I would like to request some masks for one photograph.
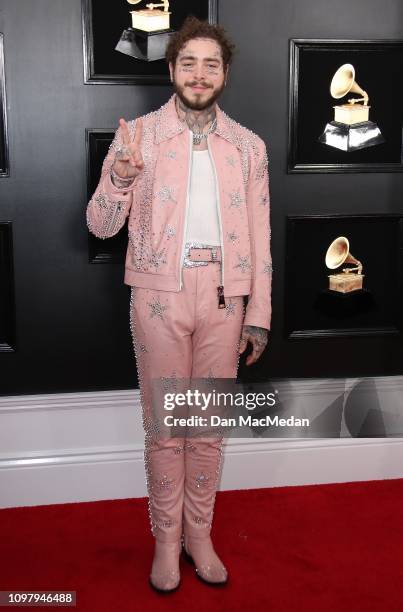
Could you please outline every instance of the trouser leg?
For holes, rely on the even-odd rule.
[[[165,391],[177,392],[182,379],[188,379],[191,373],[192,357],[188,299],[192,291],[192,278],[185,276],[184,291],[177,293],[137,288],[132,288],[130,304],[130,324],[136,358],[142,406],[142,417],[145,434],[145,449],[144,454],[146,478],[149,500],[149,514],[152,534],[161,542],[174,542],[181,538],[184,489],[184,438],[162,437],[156,426],[155,417],[153,413],[153,385],[157,379],[161,381]]]
[[[219,264],[211,264],[198,268],[195,330],[193,334],[193,353],[191,377],[195,379],[206,378],[211,382],[216,378],[229,378],[236,379],[239,361],[239,343],[245,311],[242,296],[226,298],[226,309],[218,309],[216,288],[219,284]],[[220,482],[222,458],[222,436],[211,435],[207,436],[189,436],[185,443],[185,482],[183,523],[184,533],[189,536],[203,539],[209,536],[211,529],[217,488]]]

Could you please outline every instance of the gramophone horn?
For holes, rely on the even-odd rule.
[[[349,242],[347,238],[343,236],[340,236],[333,241],[329,247],[326,254],[325,262],[327,267],[331,269],[337,268],[344,263],[351,263],[356,265],[360,265],[360,262],[353,257],[349,252]]]
[[[344,262],[346,258],[349,253],[349,240],[345,237],[342,236],[337,238],[332,242],[327,251],[325,261],[327,268],[334,269],[338,267]]]
[[[347,93],[351,92],[360,94],[364,99],[364,104],[368,104],[368,94],[355,82],[355,70],[353,64],[346,63],[337,70],[332,79],[330,87],[331,96],[337,99],[344,97]]]

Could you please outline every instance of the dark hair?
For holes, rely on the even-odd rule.
[[[174,66],[179,52],[188,41],[197,38],[206,38],[214,40],[220,45],[221,49],[224,67],[230,64],[232,60],[235,46],[230,40],[225,30],[220,26],[215,24],[211,24],[206,21],[202,21],[191,15],[186,18],[180,30],[171,36],[166,52],[166,58],[167,62],[171,62]]]

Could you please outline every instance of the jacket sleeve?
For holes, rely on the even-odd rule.
[[[249,228],[250,232],[252,273],[252,284],[245,315],[244,324],[264,328],[269,330],[271,325],[271,314],[272,264],[270,243],[271,237],[270,209],[269,177],[267,151],[265,144],[259,137],[257,143],[258,155],[253,155],[248,186],[248,193],[247,197]]]
[[[123,144],[121,130],[121,126],[115,131],[115,135],[108,152],[104,160],[98,185],[87,206],[86,215],[87,225],[90,232],[99,238],[105,239],[113,236],[122,228],[129,213],[133,197],[133,191],[137,185],[137,176],[129,187],[119,188],[114,185],[111,178],[110,171],[115,159],[116,149]],[[133,138],[135,127],[135,122],[129,122],[129,130]]]

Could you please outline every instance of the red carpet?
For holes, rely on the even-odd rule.
[[[152,559],[153,541],[149,529],[146,499],[134,499],[21,508],[0,510],[0,590],[77,590],[77,610],[94,612],[180,610],[211,612],[216,611],[264,610],[302,612],[353,612],[401,612],[403,608],[403,479],[366,482],[279,488],[218,493],[214,520],[213,539],[230,573],[230,582],[226,588],[214,589],[199,582],[186,562],[182,560],[182,585],[176,593],[168,596],[155,594],[148,585],[148,576]]]

